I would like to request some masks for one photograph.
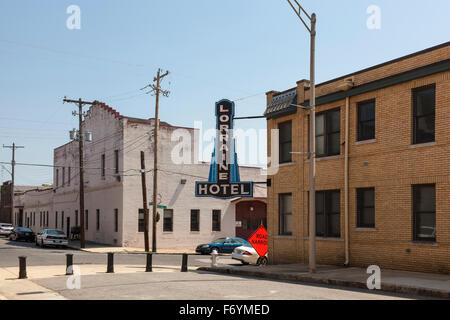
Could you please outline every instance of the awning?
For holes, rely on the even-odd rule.
[[[296,89],[278,95],[274,97],[264,113],[264,116],[269,119],[270,118],[278,117],[290,114],[296,113],[297,109],[297,91]]]

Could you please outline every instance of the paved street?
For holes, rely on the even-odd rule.
[[[85,252],[67,249],[41,248],[29,243],[16,243],[0,238],[0,267],[3,283],[0,287],[0,295],[11,298],[12,291],[17,290],[14,298],[27,299],[165,299],[169,300],[184,299],[194,299],[198,300],[215,299],[249,300],[256,299],[368,299],[400,299],[411,298],[403,296],[319,285],[303,284],[286,281],[276,281],[243,276],[221,275],[206,272],[196,271],[196,267],[210,264],[209,256],[190,256],[189,261],[190,272],[186,273],[179,272],[181,257],[177,255],[155,255],[153,262],[155,273],[144,273],[145,255],[139,254],[115,254],[116,274],[105,274],[106,254]],[[67,286],[68,277],[63,274],[66,253],[74,253],[74,264],[81,268],[80,289],[70,290]],[[29,280],[17,280],[18,257],[22,255],[27,256]],[[227,257],[221,257],[221,264],[240,264]]]

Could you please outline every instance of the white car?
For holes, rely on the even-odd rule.
[[[46,246],[60,246],[67,247],[68,245],[68,239],[66,235],[63,231],[54,229],[45,229],[37,234],[36,233],[35,241],[37,246],[45,247]]]
[[[267,254],[263,257],[259,257],[259,256],[255,249],[250,245],[243,245],[245,246],[236,247],[232,253],[232,259],[234,259],[240,261],[244,264],[246,264],[266,265],[268,261]]]
[[[10,235],[14,228],[13,228],[12,224],[6,223],[0,223],[0,235],[7,237]]]

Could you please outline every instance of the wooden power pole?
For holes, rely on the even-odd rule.
[[[82,109],[84,105],[94,105],[94,102],[88,102],[84,101],[80,98],[79,100],[72,100],[64,98],[63,102],[72,103],[78,104],[78,113],[73,111],[73,115],[79,115],[79,124],[78,135],[77,135],[79,143],[79,167],[80,173],[79,175],[80,179],[79,192],[79,196],[80,228],[80,247],[85,249],[85,224],[84,217],[85,213],[84,206],[84,168],[83,170],[84,160],[83,149],[84,135],[82,126],[83,116],[83,111]]]
[[[157,230],[157,205],[158,207],[157,198],[157,169],[157,159],[158,143],[159,121],[159,95],[161,94],[167,98],[170,92],[166,90],[162,90],[160,86],[162,79],[168,75],[170,71],[167,71],[163,74],[161,74],[162,70],[158,68],[157,76],[153,80],[154,84],[149,85],[142,89],[150,88],[153,89],[147,93],[153,93],[156,97],[155,111],[154,128],[154,162],[153,189],[153,205],[152,246],[152,252],[157,252],[156,236]]]
[[[145,155],[144,151],[141,151],[141,175],[142,187],[143,199],[144,221],[144,235],[145,251],[149,253],[149,214],[147,202],[147,195],[146,180],[145,161]]]
[[[8,148],[12,149],[12,158],[11,165],[12,169],[11,174],[12,178],[11,185],[11,200],[10,223],[14,224],[13,223],[14,209],[14,196],[15,176],[15,150],[18,149],[24,148],[24,146],[16,146],[14,142],[11,146],[7,146],[3,145],[3,148]]]

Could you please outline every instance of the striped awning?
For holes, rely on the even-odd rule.
[[[285,115],[295,113],[297,110],[297,90],[292,90],[287,92],[280,94],[274,97],[271,102],[268,106],[264,114],[265,118],[271,118]]]

